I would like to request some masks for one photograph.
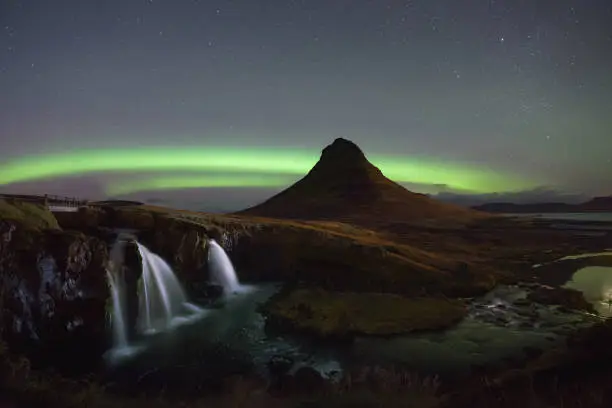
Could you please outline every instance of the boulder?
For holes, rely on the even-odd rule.
[[[527,299],[533,302],[548,305],[558,305],[567,310],[580,310],[595,313],[593,305],[586,300],[581,292],[574,289],[560,287],[540,286],[531,291],[527,296]]]

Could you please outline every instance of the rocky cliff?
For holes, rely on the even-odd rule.
[[[229,254],[243,283],[278,282],[285,284],[285,290],[271,300],[271,311],[285,310],[290,314],[268,313],[269,322],[283,315],[284,320],[301,317],[291,313],[295,305],[291,300],[303,288],[316,288],[330,294],[319,301],[319,310],[330,310],[333,316],[347,315],[345,311],[369,307],[375,299],[379,311],[388,307],[387,315],[394,313],[397,305],[403,305],[404,313],[397,316],[398,321],[393,328],[368,322],[346,332],[344,324],[333,325],[330,337],[341,336],[354,332],[386,334],[390,331],[405,332],[422,329],[434,329],[454,324],[463,310],[444,300],[444,296],[451,297],[473,296],[484,293],[495,285],[495,273],[480,266],[394,242],[377,232],[339,223],[325,222],[306,222],[196,213],[149,206],[104,206],[97,208],[86,208],[76,213],[56,214],[63,228],[80,228],[98,236],[108,236],[111,230],[128,229],[143,244],[169,262],[192,299],[199,299],[209,287],[208,252],[209,239],[214,239],[222,245]],[[329,319],[326,312],[314,316],[313,326]],[[291,324],[272,325],[292,331],[297,327]],[[419,298],[412,302],[392,295]],[[420,316],[409,320],[406,315]]]
[[[147,206],[85,209],[76,214],[57,215],[63,228],[83,228],[91,230],[98,227],[98,235],[114,228],[133,229],[142,243],[171,263],[180,279],[191,290],[208,280],[207,256],[209,238],[215,239],[229,252],[242,280],[251,282],[270,281],[311,284],[331,290],[378,291],[411,295],[438,294],[454,295],[459,294],[468,296],[485,291],[494,284],[494,278],[489,272],[443,256],[390,241],[378,233],[341,224],[325,223],[312,223],[194,213]]]
[[[106,347],[106,304],[108,293],[105,277],[105,268],[107,260],[107,245],[96,237],[89,237],[80,232],[62,231],[51,214],[41,206],[16,202],[0,201],[0,273],[1,323],[2,337],[35,356],[34,361],[49,360],[54,358],[63,359],[69,354],[71,362],[84,364]]]

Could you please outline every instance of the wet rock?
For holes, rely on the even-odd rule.
[[[206,284],[208,285],[203,286],[202,293],[202,297],[204,297],[208,299],[214,300],[218,299],[223,296],[224,292],[224,290],[222,286],[218,285]]]
[[[493,319],[493,323],[500,326],[505,326],[508,324],[508,320],[504,317],[502,316],[498,316]]]
[[[267,362],[267,367],[270,374],[273,378],[279,378],[287,374],[295,364],[295,361],[291,358],[287,356],[274,356]]]
[[[529,299],[525,298],[519,298],[521,299],[516,299],[512,304],[518,307],[527,306],[531,305],[532,302]]]
[[[327,387],[327,382],[318,371],[313,368],[308,366],[300,367],[293,375],[291,381],[292,385],[291,387],[293,391],[301,393],[315,393],[319,392]]]
[[[570,288],[555,288],[547,286],[541,286],[528,294],[528,299],[533,302],[548,305],[557,305],[570,310],[583,310],[593,313],[596,311],[591,304],[586,300],[581,292]]]

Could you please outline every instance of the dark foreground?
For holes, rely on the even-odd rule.
[[[70,380],[31,369],[26,359],[8,355],[5,348],[0,355],[0,373],[2,380],[1,399],[2,407],[152,407],[325,407],[526,407],[609,407],[612,403],[612,392],[609,386],[612,382],[612,324],[605,322],[573,336],[560,348],[547,351],[521,368],[485,373],[454,384],[444,384],[434,377],[423,378],[413,374],[382,368],[367,368],[348,374],[336,385],[304,372],[292,381],[269,383],[253,378],[227,378],[217,393],[201,398],[186,400],[166,397],[162,394],[127,398],[110,394],[103,387],[88,379]]]

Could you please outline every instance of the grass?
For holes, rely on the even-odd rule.
[[[203,244],[210,237],[218,239],[227,232],[237,244],[231,256],[244,281],[269,280],[291,282],[299,280],[332,290],[373,291],[408,294],[443,293],[452,296],[459,292],[468,296],[484,292],[494,286],[495,280],[491,272],[472,268],[462,277],[455,273],[463,260],[437,252],[433,252],[394,242],[382,233],[340,223],[328,222],[307,222],[200,213],[153,206],[131,206],[99,210],[107,215],[100,218],[99,226],[136,228],[142,231],[139,235],[143,243],[169,261],[185,282],[197,278],[188,274],[195,270],[204,269],[207,249]],[[63,226],[75,229],[74,221],[60,220]]]
[[[0,220],[14,221],[26,228],[31,230],[50,229],[58,229],[60,228],[54,215],[46,208],[40,204],[36,204],[18,200],[0,199]]]
[[[256,408],[264,406],[269,408],[360,407],[367,408],[382,407],[396,407],[435,408],[439,406],[438,390],[439,384],[436,378],[421,378],[417,376],[378,368],[366,368],[356,373],[345,376],[339,384],[330,384],[313,392],[275,393],[268,389],[265,384],[245,378],[228,379],[226,391],[222,394],[203,396],[189,400],[171,399],[162,395],[150,396],[126,397],[108,393],[102,385],[90,380],[70,380],[48,373],[41,372],[31,369],[26,358],[11,356],[2,343],[0,347],[0,403],[12,403],[14,407],[95,408],[174,408],[178,407],[191,408]]]
[[[273,298],[263,309],[271,320],[282,326],[287,326],[292,330],[309,333],[319,337],[342,337],[356,335],[371,335],[384,336],[402,334],[418,331],[442,329],[454,325],[464,317],[466,312],[463,303],[440,298],[408,298],[391,294],[332,292],[316,289],[297,289]]]
[[[7,406],[35,408],[42,407],[69,408],[255,408],[264,406],[268,408],[464,408],[514,408],[518,406],[525,408],[609,408],[612,396],[609,385],[612,381],[612,370],[595,375],[587,372],[581,373],[572,379],[565,379],[554,373],[543,379],[527,372],[512,381],[500,382],[493,378],[483,377],[450,389],[440,382],[437,377],[424,377],[400,370],[378,367],[366,367],[347,374],[337,384],[328,384],[323,388],[306,392],[278,393],[267,388],[265,384],[244,378],[228,379],[226,392],[215,396],[209,395],[189,400],[171,399],[162,395],[127,397],[109,394],[102,385],[89,380],[70,380],[31,369],[26,359],[9,355],[5,347],[0,347],[0,402]]]

